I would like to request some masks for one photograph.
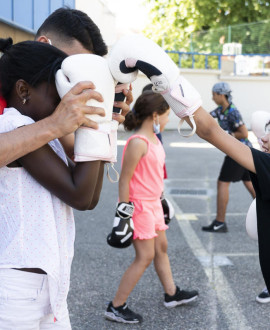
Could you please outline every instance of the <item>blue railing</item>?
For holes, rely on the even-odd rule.
[[[181,64],[182,60],[182,56],[191,56],[192,60],[192,64],[191,68],[194,68],[195,64],[195,56],[204,56],[205,58],[205,69],[208,69],[208,58],[211,57],[217,57],[218,59],[218,69],[222,68],[221,67],[221,58],[222,54],[218,53],[207,53],[189,52],[170,51],[166,51],[167,53],[172,54],[177,54],[178,56],[178,65],[181,69],[182,65]]]
[[[204,69],[211,69],[211,67],[209,67],[209,58],[212,57],[216,57],[218,65],[215,69],[221,70],[221,61],[222,57],[230,57],[234,58],[238,55],[225,55],[218,53],[209,53],[189,52],[169,51],[165,51],[169,54],[174,54],[178,55],[178,65],[181,69],[182,67],[182,63],[183,57],[187,57],[191,56],[191,64],[190,68],[195,68],[196,61],[195,56],[201,57],[205,57],[204,62]],[[270,54],[241,54],[242,56],[247,57],[251,57],[258,56],[262,58],[262,66],[261,70],[263,75],[265,71],[265,59],[266,57],[270,57]]]

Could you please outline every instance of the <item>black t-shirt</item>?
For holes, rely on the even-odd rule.
[[[267,287],[270,293],[270,154],[265,153],[261,151],[251,148],[252,153],[255,167],[256,171],[256,174],[250,172],[251,179],[256,193],[257,226],[258,230],[259,256],[262,273]]]

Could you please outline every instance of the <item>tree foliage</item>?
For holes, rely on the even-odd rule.
[[[252,24],[248,25],[241,25],[243,24],[261,21],[269,18],[270,6],[270,0],[171,0],[145,0],[150,7],[149,22],[145,30],[145,34],[167,50],[190,51],[221,52],[223,42],[238,42],[249,45],[253,44],[257,46],[256,50],[247,46],[246,52],[258,52],[258,46],[263,48],[266,52],[270,52],[268,38],[270,30],[270,26],[269,22],[256,31],[251,31]],[[234,32],[233,39],[230,40],[229,32]],[[233,30],[233,26],[241,24],[237,30]],[[265,38],[261,34],[263,29],[265,33]],[[228,31],[228,27],[232,25],[232,30]]]

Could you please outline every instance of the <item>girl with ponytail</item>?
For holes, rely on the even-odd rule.
[[[125,323],[137,323],[142,322],[142,316],[134,312],[127,307],[126,300],[149,265],[154,261],[155,268],[165,293],[164,305],[169,308],[192,301],[198,297],[198,292],[181,290],[174,282],[167,253],[167,244],[166,231],[168,227],[165,223],[163,210],[160,198],[163,191],[163,170],[165,159],[165,153],[163,147],[156,134],[163,131],[169,120],[170,108],[162,96],[151,91],[147,91],[139,96],[132,111],[125,116],[124,126],[126,130],[135,130],[135,134],[128,139],[123,152],[121,176],[119,182],[119,204],[134,204],[134,212],[132,218],[134,223],[133,244],[135,251],[135,258],[124,274],[114,298],[109,304],[105,314],[106,318],[113,321]],[[117,226],[113,230],[117,231]]]

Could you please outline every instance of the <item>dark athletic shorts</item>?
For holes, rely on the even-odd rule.
[[[225,156],[223,164],[221,169],[220,172],[218,180],[226,182],[248,181],[251,181],[249,173],[245,168],[241,166],[236,162],[234,160],[227,156]]]

